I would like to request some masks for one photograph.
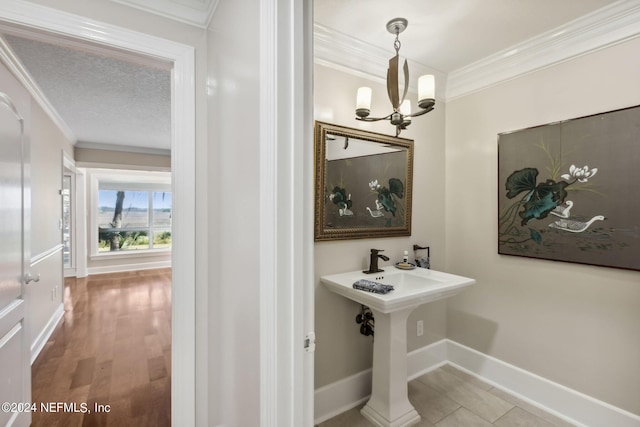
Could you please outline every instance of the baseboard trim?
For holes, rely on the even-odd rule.
[[[450,340],[445,339],[408,353],[408,382],[445,364],[449,364],[556,416],[570,423],[583,427],[640,427],[640,416],[629,412],[510,364]],[[369,398],[371,387],[371,368],[344,379],[315,390],[315,424],[319,423],[365,402]]]
[[[367,401],[371,392],[372,370],[368,369],[359,373],[317,389],[315,393],[314,405],[315,415],[314,423],[318,424]],[[446,339],[437,342],[408,353],[407,360],[408,379],[409,381],[443,365],[446,364]]]
[[[361,404],[367,400],[371,392],[372,376],[372,369],[366,370],[315,390],[314,397],[314,423],[317,424],[325,421],[337,415]]]
[[[63,317],[64,315],[64,306],[61,302],[43,329],[38,336],[34,341],[31,346],[31,363],[32,365],[42,350],[55,329]]]
[[[167,261],[148,262],[144,263],[126,264],[106,266],[90,267],[88,269],[88,275],[123,272],[143,270],[151,269],[164,268],[168,268],[172,266],[171,260],[165,260]]]
[[[640,416],[631,413],[525,370],[450,340],[447,340],[447,360],[449,364],[517,397],[558,417],[578,426],[591,427],[640,427]]]

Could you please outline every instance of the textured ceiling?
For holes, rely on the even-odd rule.
[[[101,55],[87,50],[79,50],[5,34],[5,39],[58,114],[71,130],[80,146],[98,146],[105,144],[151,149],[169,150],[171,143],[171,73],[167,68],[150,67],[134,62]]]

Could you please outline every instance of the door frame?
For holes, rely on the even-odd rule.
[[[64,176],[70,176],[70,204],[71,214],[69,229],[70,227],[70,255],[71,263],[69,267],[65,266],[63,258],[63,277],[75,277],[76,275],[76,222],[76,172],[75,161],[64,151],[62,151],[61,169],[62,173],[61,179],[64,180]],[[62,182],[60,187],[64,189],[64,182]],[[64,212],[61,213],[62,217],[64,218]]]
[[[172,186],[174,195],[172,257],[172,349],[180,348],[180,352],[172,351],[171,412],[174,419],[180,419],[182,425],[195,425],[196,390],[195,369],[196,352],[195,339],[195,247],[196,236],[193,215],[195,211],[195,107],[195,52],[193,47],[38,5],[17,0],[3,0],[0,4],[0,22],[27,27],[36,31],[50,32],[99,45],[165,60],[173,64],[172,77],[172,135],[171,150]],[[175,283],[180,283],[180,292],[175,292]],[[46,111],[50,111],[48,106],[42,106]]]
[[[313,109],[313,1],[281,0],[261,1],[260,42],[260,91],[260,161],[261,209],[260,240],[261,244],[260,259],[260,282],[261,394],[261,427],[283,427],[314,426],[314,354],[315,342],[314,323],[315,289],[313,265],[313,186],[314,182]]]

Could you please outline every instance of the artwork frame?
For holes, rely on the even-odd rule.
[[[640,184],[640,105],[498,134],[498,254],[510,255],[640,271],[640,198],[636,197]]]
[[[412,198],[414,145],[413,140],[317,121],[314,128],[315,168],[315,200],[314,237],[315,241],[411,236]]]

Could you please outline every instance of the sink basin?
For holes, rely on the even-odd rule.
[[[403,270],[388,266],[383,272],[372,274],[366,274],[361,271],[357,271],[331,275],[321,277],[321,282],[332,291],[345,297],[362,304],[382,313],[389,313],[399,310],[416,307],[425,303],[449,297],[458,293],[464,288],[475,283],[474,279],[428,269],[418,268],[411,270]],[[363,279],[394,286],[394,290],[386,294],[376,294],[361,290],[353,289],[353,282]]]
[[[407,350],[406,323],[410,313],[419,305],[452,296],[475,283],[473,279],[433,270],[418,268],[411,270],[403,270],[388,266],[383,272],[372,274],[366,274],[359,271],[323,276],[320,281],[332,291],[347,298],[370,307],[375,317],[375,339],[373,345],[372,389],[370,399],[360,412],[376,427],[407,427],[420,423],[421,417],[408,400],[407,383]],[[394,286],[394,290],[384,294],[378,294],[352,288],[355,282],[362,279]]]

